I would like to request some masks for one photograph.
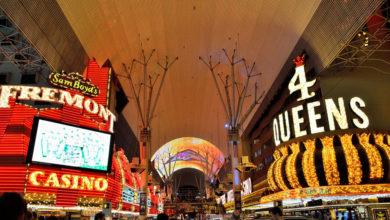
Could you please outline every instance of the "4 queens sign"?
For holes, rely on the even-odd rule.
[[[365,112],[362,110],[366,105],[364,101],[359,97],[352,97],[349,101],[350,113],[350,123],[348,122],[347,113],[345,105],[345,99],[342,97],[338,97],[336,101],[331,98],[326,98],[323,100],[317,100],[308,102],[304,105],[299,105],[285,111],[273,119],[273,125],[274,141],[276,146],[293,138],[296,138],[311,134],[319,133],[327,131],[332,131],[336,130],[336,126],[340,129],[348,129],[351,123],[352,125],[357,128],[363,129],[369,127],[369,119]],[[316,82],[316,79],[307,82],[304,64],[304,60],[305,54],[301,57],[297,57],[294,61],[296,65],[295,72],[288,85],[288,88],[291,94],[300,91],[302,96],[296,100],[299,102],[315,97],[315,92],[309,92],[309,88],[314,86]],[[325,113],[327,120],[321,120],[322,117],[320,109],[321,105],[325,109]],[[301,125],[306,124],[304,119],[308,119],[309,129],[303,129]]]

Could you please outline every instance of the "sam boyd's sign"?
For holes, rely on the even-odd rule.
[[[90,83],[90,79],[84,79],[82,75],[81,75],[77,72],[66,73],[63,71],[60,73],[51,73],[48,80],[49,84],[53,86],[59,87],[65,89],[70,89],[83,94],[87,96],[94,97],[98,96],[100,92],[98,87]]]

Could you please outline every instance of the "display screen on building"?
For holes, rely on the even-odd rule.
[[[28,156],[27,157],[27,162],[31,163],[62,166],[64,167],[86,169],[103,172],[110,172],[112,156],[113,135],[107,132],[98,131],[88,128],[75,126],[39,117],[35,117],[31,134]]]
[[[133,189],[126,185],[123,185],[122,196],[122,202],[133,204],[137,204],[136,194]]]

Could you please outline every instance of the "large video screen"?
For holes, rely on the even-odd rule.
[[[27,160],[27,162],[38,164],[45,164],[54,165],[71,168],[85,169],[103,172],[111,172],[113,136],[111,133],[90,129],[91,128],[80,127],[51,120],[39,117],[35,117],[31,134],[29,149]]]

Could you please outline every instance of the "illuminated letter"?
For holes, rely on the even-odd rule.
[[[292,113],[294,128],[295,136],[296,138],[299,137],[303,136],[307,134],[306,130],[301,131],[300,126],[300,124],[304,122],[304,119],[299,117],[299,111],[303,110],[303,106],[301,105],[292,108]]]
[[[331,130],[335,130],[335,126],[334,119],[335,117],[338,124],[341,129],[346,129],[348,128],[348,124],[346,114],[344,103],[344,101],[342,97],[339,97],[338,99],[340,112],[339,112],[333,100],[331,99],[325,99],[326,109],[329,122],[329,129]]]
[[[350,106],[352,110],[355,114],[361,118],[362,122],[359,122],[359,120],[355,118],[353,120],[354,125],[358,128],[362,128],[360,129],[367,128],[369,125],[369,120],[366,114],[360,109],[359,108],[360,107],[365,107],[365,103],[361,98],[357,97],[353,97],[350,101]],[[357,104],[358,104],[360,106],[358,107]]]
[[[114,122],[116,121],[116,117],[112,112],[108,110],[110,117],[110,124],[109,131],[112,132],[113,132]]]
[[[318,106],[320,106],[320,101],[316,101],[307,104],[309,118],[311,134],[320,133],[320,132],[324,132],[324,128],[323,126],[319,127],[317,126],[317,122],[315,122],[319,119],[321,119],[321,114],[316,114],[314,108]]]
[[[37,177],[38,175],[43,176],[44,176],[44,172],[42,171],[34,171],[36,172],[32,172],[30,175],[30,176],[29,180],[32,185],[36,186],[40,186],[41,184],[41,183],[37,181]]]
[[[54,77],[53,82],[58,82],[58,75],[60,74],[56,73],[57,74],[52,73],[50,74],[53,74]],[[49,77],[50,77],[50,76],[49,75]]]
[[[20,91],[21,87],[19,86],[1,86],[1,90],[0,101],[0,108],[10,108],[9,102],[9,98],[13,98],[16,99],[17,91]]]
[[[71,187],[71,189],[78,189],[79,176],[75,175],[72,175],[72,179],[73,183]]]
[[[300,90],[301,92],[301,97],[297,99],[297,101],[301,101],[312,97],[316,94],[313,92],[311,92],[309,96],[308,88],[313,86],[315,84],[316,80],[316,79],[313,80],[308,82],[306,81],[306,77],[304,67],[304,65],[302,65],[295,68],[295,73],[293,77],[291,79],[288,86],[290,93],[291,94],[296,91]],[[299,83],[300,84],[296,84],[298,80],[299,80]]]
[[[84,107],[86,111],[92,114],[97,114],[99,110],[99,106],[98,105],[94,100],[90,99],[86,99],[84,102]],[[92,102],[92,106],[93,106],[91,110],[91,104]]]
[[[109,113],[108,111],[110,111],[103,106],[104,105],[99,104],[99,114],[98,116],[102,118],[106,121],[108,121]]]
[[[87,189],[88,190],[93,190],[94,182],[95,177],[94,179],[94,177],[90,177],[91,179],[90,181],[89,177],[82,176],[81,179],[82,177],[82,184],[80,188],[81,189],[83,190],[83,188],[84,190],[86,185]]]
[[[18,98],[18,99],[23,100],[41,100],[40,94],[41,90],[41,88],[40,87],[28,86],[22,86],[21,88],[21,92]]]
[[[65,80],[64,85],[67,86],[71,86],[69,87],[73,86],[72,82],[67,80]]]
[[[84,99],[84,96],[83,96],[76,94],[72,97],[72,96],[69,92],[62,90],[60,90],[60,98],[58,102],[62,104],[65,104],[65,99],[67,105],[74,106],[80,109],[82,109],[83,108],[82,103]]]
[[[50,187],[51,182],[52,183],[52,187],[60,187],[58,178],[56,173],[51,173],[46,182],[44,185],[46,187]]]
[[[275,146],[281,145],[280,144],[279,133],[278,122],[276,118],[275,118],[273,122],[273,126],[274,138]]]
[[[75,88],[79,88],[80,84],[80,80],[79,82],[78,80],[74,82],[73,87]]]
[[[95,189],[99,191],[105,191],[107,189],[108,185],[108,181],[106,179],[102,178],[98,178],[95,182]],[[102,182],[102,187],[100,183]]]
[[[42,88],[42,96],[41,100],[43,101],[54,102],[58,99],[55,98],[55,95],[58,91],[58,89],[50,88]]]
[[[65,176],[64,174],[61,178],[62,182],[61,183],[61,187],[64,188],[69,188],[71,184],[70,180],[71,176],[72,175],[67,174]]]
[[[289,112],[285,111],[284,115],[286,126],[286,135],[285,132],[283,118],[283,114],[280,114],[279,117],[279,122],[280,130],[281,140],[284,141],[284,142],[289,140],[290,138],[290,129],[289,124],[288,113]]]

